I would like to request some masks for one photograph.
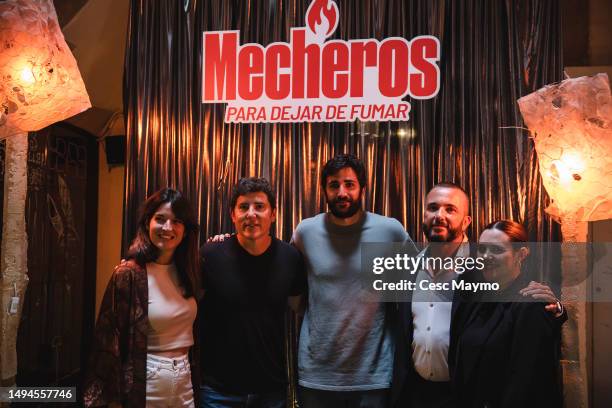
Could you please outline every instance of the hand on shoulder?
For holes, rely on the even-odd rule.
[[[235,234],[224,233],[226,234],[218,234],[208,238],[206,242],[208,243],[215,242],[222,242],[226,240],[227,239],[231,238],[232,234],[233,235]]]
[[[551,288],[547,284],[531,281],[528,286],[519,291],[520,294],[525,297],[530,296],[534,299],[547,303],[545,310],[551,313],[556,317],[563,315],[563,306],[557,298]]]

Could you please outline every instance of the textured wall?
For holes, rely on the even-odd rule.
[[[580,300],[588,298],[587,275],[588,271],[582,258],[585,255],[571,246],[564,246],[562,263],[563,271],[563,283],[561,299],[568,314],[568,321],[562,326],[562,359],[564,390],[564,406],[570,408],[585,408],[590,406],[589,401],[590,374],[588,358],[591,351],[589,324],[591,306]],[[570,218],[563,220],[562,229],[564,242],[588,242],[588,222],[578,222]]]
[[[1,379],[4,384],[14,383],[14,377],[17,372],[16,349],[16,339],[23,301],[28,281],[27,274],[27,239],[25,225],[25,206],[27,186],[27,151],[28,143],[27,132],[7,137],[4,202],[4,224],[2,230],[2,239],[0,275],[1,298],[0,323],[0,371]],[[7,314],[11,301],[11,297],[15,296],[15,288],[20,299],[19,308],[16,314]]]

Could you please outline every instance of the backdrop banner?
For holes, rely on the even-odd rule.
[[[227,202],[231,187],[241,176],[262,176],[268,178],[277,191],[278,218],[274,229],[278,237],[287,240],[300,220],[326,209],[318,178],[323,163],[337,152],[354,152],[366,162],[368,174],[365,206],[368,210],[397,218],[417,241],[423,236],[420,222],[424,194],[434,183],[446,180],[461,184],[471,195],[472,227],[469,235],[474,238],[485,224],[496,218],[509,218],[528,224],[530,241],[558,240],[558,228],[543,215],[548,199],[540,181],[534,149],[528,132],[512,126],[523,126],[515,99],[563,77],[559,4],[553,0],[533,0],[524,2],[363,0],[358,2],[337,0],[339,19],[331,40],[400,37],[434,36],[440,40],[440,90],[433,99],[419,100],[403,97],[412,107],[408,122],[280,123],[237,124],[224,122],[225,104],[202,104],[202,32],[240,30],[240,44],[255,43],[265,46],[273,42],[288,42],[292,27],[305,27],[305,14],[311,2],[304,0],[191,1],[177,2],[132,0],[125,64],[124,93],[127,127],[126,195],[123,240],[124,248],[134,232],[138,206],[147,195],[163,186],[172,186],[185,192],[196,204],[202,227],[202,237],[232,229]]]

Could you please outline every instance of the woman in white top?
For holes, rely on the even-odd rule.
[[[199,380],[192,378],[192,367],[197,358],[193,358],[194,326],[200,289],[197,241],[198,227],[191,205],[179,191],[165,188],[155,193],[142,206],[137,232],[124,261],[116,267],[105,293],[97,323],[89,375],[84,388],[84,403],[87,407],[104,405],[130,407],[195,407],[193,386],[199,386]],[[200,370],[193,369],[195,375]]]

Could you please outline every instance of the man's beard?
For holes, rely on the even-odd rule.
[[[350,199],[336,200],[328,201],[328,205],[332,214],[338,218],[348,218],[356,214],[361,208],[361,204],[360,200],[354,201]],[[337,204],[341,202],[347,202],[351,204],[345,209],[341,209],[337,207]]]
[[[442,226],[440,225],[435,225],[427,226],[424,222],[422,226],[425,234],[429,242],[451,242],[455,240],[459,236],[463,234],[460,228],[453,228],[449,225],[444,225],[447,231],[447,234],[445,238],[441,235],[432,233],[433,228],[437,226]]]

